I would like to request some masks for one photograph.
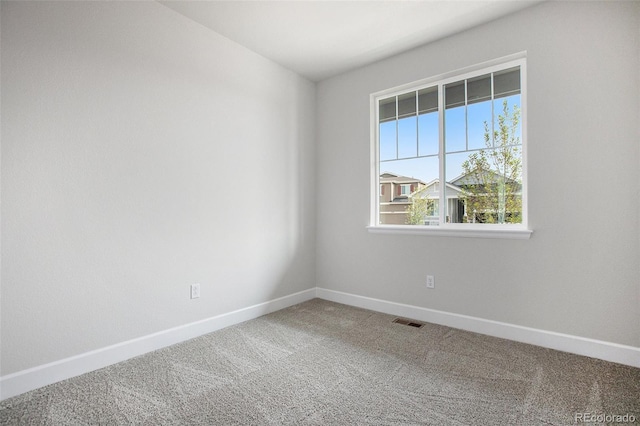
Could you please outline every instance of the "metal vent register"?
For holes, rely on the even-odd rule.
[[[392,321],[392,322],[417,328],[421,328],[426,324],[410,320],[401,318],[397,318]]]

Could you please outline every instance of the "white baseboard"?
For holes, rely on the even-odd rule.
[[[71,357],[54,362],[0,377],[0,401],[62,380],[67,379],[117,363],[140,355],[188,340],[233,325],[315,298],[316,289],[307,290],[248,307],[156,333]]]
[[[321,288],[316,288],[317,297],[327,300],[384,313],[451,327],[557,350],[640,368],[640,348],[553,332],[468,316],[387,301]]]
[[[59,381],[67,379],[172,345],[300,303],[316,297],[335,302],[389,314],[442,325],[595,358],[640,368],[640,348],[536,329],[505,323],[377,299],[321,288],[314,288],[259,304],[117,344],[47,364],[0,377],[0,401]]]

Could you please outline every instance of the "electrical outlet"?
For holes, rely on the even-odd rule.
[[[427,275],[426,286],[427,288],[431,289],[435,288],[435,280],[433,275]]]
[[[196,284],[191,284],[190,291],[191,299],[199,298],[200,296],[200,284],[198,283],[194,283]]]

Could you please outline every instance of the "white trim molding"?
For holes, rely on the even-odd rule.
[[[372,233],[382,233],[405,234],[446,237],[529,239],[532,232],[528,227],[527,144],[527,51],[522,51],[507,56],[369,94],[370,95],[370,214],[368,230]],[[455,106],[464,106],[465,111],[470,102],[492,103],[497,99],[514,95],[520,95],[519,107],[521,132],[518,136],[513,135],[512,147],[520,146],[521,152],[521,223],[503,224],[449,223],[447,219],[446,206],[451,198],[446,191],[440,190],[438,196],[431,199],[439,200],[438,217],[439,226],[407,225],[389,225],[381,223],[381,217],[390,212],[382,211],[380,207],[389,203],[381,201],[380,192],[382,165],[390,167],[387,162],[424,159],[428,158],[437,163],[438,177],[422,178],[425,182],[445,182],[447,186],[451,186],[445,175],[447,156],[481,151],[486,148],[470,147],[467,140],[466,145],[458,150],[449,152],[445,149],[446,142],[445,127],[445,110],[455,105],[448,105],[445,101],[445,91],[449,84],[463,84],[462,99],[456,101]],[[437,114],[438,126],[438,152],[420,153],[418,133],[411,137],[411,152],[399,153],[399,120],[404,117],[418,118],[421,113],[418,103],[423,90],[437,93],[437,102],[424,107],[423,114]],[[395,156],[381,157],[381,124],[395,122]],[[467,81],[475,78],[490,78],[490,86],[482,99],[468,98]],[[502,72],[517,72],[519,76],[518,84],[497,92],[494,82],[494,74]],[[400,98],[405,95],[415,100],[415,105],[411,105],[410,112],[400,113]],[[393,114],[389,111],[381,117],[383,109],[381,102],[392,106]],[[491,116],[495,119],[498,113],[491,106]],[[405,170],[408,175],[416,176]],[[390,203],[402,205],[406,203]],[[520,144],[516,142],[519,136]]]
[[[366,226],[370,233],[388,234],[421,235],[441,237],[490,238],[515,239],[529,239],[533,231],[531,230],[512,227],[497,227],[500,225],[485,225],[485,227],[478,227],[460,228],[432,226],[406,225],[379,225],[375,226]]]
[[[456,328],[464,330],[557,350],[640,368],[640,348],[560,333],[548,331],[485,319],[382,300],[321,288],[317,288],[316,294],[318,298],[388,314]]]
[[[0,377],[0,401],[38,388],[83,374],[138,356],[200,336],[298,304],[315,298],[316,290],[313,288],[245,308],[226,313],[145,336],[50,363]]]
[[[110,346],[0,377],[0,401],[51,384],[83,374],[234,325],[310,300],[317,297],[326,300],[397,316],[410,318],[492,336],[618,363],[640,368],[640,348],[553,332],[409,305],[362,296],[321,288],[313,288],[248,307]]]

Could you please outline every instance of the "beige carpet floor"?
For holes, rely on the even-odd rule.
[[[417,328],[392,322],[392,316],[316,299],[229,328],[0,402],[0,424],[94,425],[146,424],[153,425],[493,425],[575,424],[576,415],[632,416],[640,423],[640,369],[430,324]]]

